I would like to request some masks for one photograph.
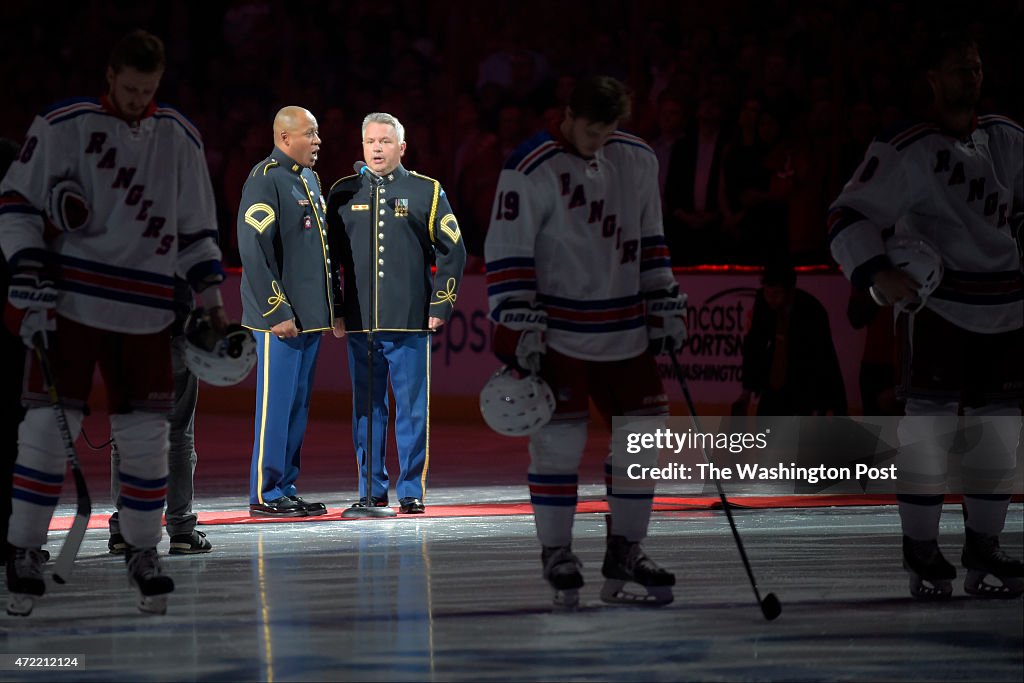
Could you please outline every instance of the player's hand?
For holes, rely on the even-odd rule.
[[[516,362],[521,370],[534,374],[540,373],[543,355],[546,350],[546,343],[543,330],[524,330],[521,335],[516,347]]]
[[[648,336],[648,351],[651,355],[672,354],[682,351],[688,338],[685,319],[682,315],[674,315],[660,316],[648,316],[647,328]]]
[[[5,312],[5,321],[9,330],[20,337],[27,348],[33,348],[33,336],[40,331],[44,333],[44,347],[46,342],[46,333],[55,331],[56,327],[55,317],[58,294],[54,281],[39,270],[33,269],[15,270],[12,275],[8,292],[8,300]]]
[[[223,336],[226,332],[231,323],[225,310],[222,306],[217,306],[209,309],[208,314],[211,326],[219,335]]]
[[[500,362],[515,369],[524,374],[534,374],[540,371],[543,355],[546,351],[545,328],[536,328],[521,330],[514,330],[498,323],[495,328],[492,344],[493,351]]]
[[[874,277],[871,292],[872,298],[880,305],[893,305],[911,303],[916,303],[920,301],[918,294],[921,285],[912,277],[903,271],[895,268],[879,271]]]
[[[343,338],[346,333],[346,329],[345,322],[343,317],[338,317],[334,319],[333,330],[333,335],[337,338]]]
[[[299,331],[296,326],[293,318],[277,324],[271,328],[271,333],[278,337],[280,339],[294,338],[299,335]]]
[[[435,331],[440,329],[445,323],[443,319],[436,317],[428,317],[428,327],[431,331]]]

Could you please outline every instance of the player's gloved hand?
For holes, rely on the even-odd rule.
[[[504,364],[515,369],[524,374],[539,373],[542,361],[542,357],[546,350],[545,334],[547,326],[547,315],[544,310],[526,303],[517,302],[503,308],[497,316],[497,323],[492,343],[492,349],[499,360]]]
[[[681,352],[687,339],[687,333],[685,319],[681,314],[671,316],[653,316],[649,318],[647,327],[648,337],[648,352],[653,355],[669,354]]]
[[[677,286],[662,292],[658,296],[650,297],[646,303],[648,342],[648,352],[653,355],[676,353],[682,350],[687,339],[687,334],[685,318],[687,295],[679,293]]]
[[[534,374],[541,372],[542,357],[546,350],[546,344],[544,336],[544,330],[535,329],[521,331],[515,352],[517,365],[520,370]]]
[[[39,270],[33,269],[19,269],[12,274],[8,293],[8,300],[5,312],[5,322],[9,330],[14,334],[19,335],[27,347],[33,348],[33,336],[38,332],[43,332],[45,346],[46,333],[55,331],[56,327],[55,317],[58,294],[54,281]]]
[[[55,227],[64,232],[72,232],[87,229],[90,223],[91,211],[83,189],[77,181],[70,179],[58,181],[51,189],[47,199],[47,218]]]
[[[540,328],[517,330],[510,329],[502,325],[496,325],[493,341],[493,351],[500,362],[519,371],[523,374],[534,374],[540,371],[543,355],[546,351],[545,330]]]

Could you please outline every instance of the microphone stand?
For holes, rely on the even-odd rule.
[[[375,449],[373,445],[374,373],[374,329],[377,322],[373,314],[369,314],[369,324],[366,331],[367,337],[367,417],[366,440],[362,472],[366,488],[366,507],[350,507],[342,512],[342,518],[379,518],[396,517],[397,513],[390,507],[375,507],[372,492],[372,466]],[[371,232],[369,236],[368,247],[367,275],[369,279],[368,300],[371,308],[375,300],[377,273],[373,234],[377,231],[378,199],[376,190],[383,184],[384,180],[369,170],[365,163],[358,162],[353,166],[356,171],[370,181],[370,207],[369,216]],[[358,430],[358,424],[353,427]]]

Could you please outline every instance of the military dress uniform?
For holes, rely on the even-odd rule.
[[[386,502],[389,482],[384,462],[388,417],[387,388],[389,377],[396,403],[396,439],[401,471],[395,489],[401,502],[423,498],[429,465],[429,391],[431,338],[427,318],[450,319],[467,255],[456,218],[439,182],[399,167],[376,183],[369,174],[350,176],[337,181],[329,193],[328,210],[329,236],[344,278],[343,314],[348,335],[348,360],[353,382],[353,438],[360,470],[360,497],[368,496],[362,476],[366,452],[368,369],[367,350],[369,332],[373,332],[373,470],[370,497]]]
[[[285,496],[296,497],[295,482],[299,473],[300,455],[321,332],[333,329],[336,281],[332,277],[325,218],[326,206],[317,175],[276,148],[270,156],[255,166],[244,185],[237,223],[238,244],[242,261],[241,296],[243,308],[242,325],[252,330],[257,343],[258,370],[254,442],[250,484],[250,505],[262,505]],[[293,318],[300,336],[282,340],[269,331],[273,326]]]

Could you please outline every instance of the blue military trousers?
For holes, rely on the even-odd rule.
[[[290,339],[278,339],[273,333],[253,331],[253,335],[257,343],[257,383],[254,442],[252,455],[250,485],[250,504],[259,504],[285,496],[296,495],[295,482],[299,475],[301,448],[306,428],[316,361],[321,338],[320,333],[306,333]]]
[[[429,463],[429,391],[431,335],[427,332],[378,332],[373,334],[373,446],[372,497],[387,499],[389,483],[385,462],[389,409],[387,390],[389,382],[396,402],[395,430],[400,470],[396,488],[398,499],[423,498],[426,485]],[[360,477],[359,496],[366,497],[365,470],[369,372],[367,353],[367,333],[348,333],[348,357],[353,386],[353,437]]]

